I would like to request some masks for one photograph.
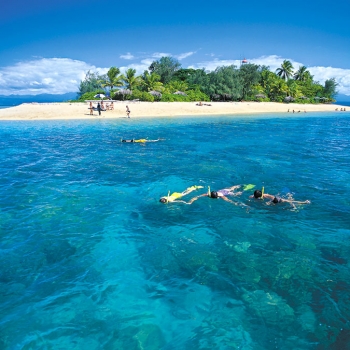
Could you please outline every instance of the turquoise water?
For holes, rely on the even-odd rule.
[[[72,121],[0,122],[0,250],[0,349],[323,349],[348,349],[350,340],[350,260],[350,119],[346,113],[323,113],[288,119],[267,116],[236,118],[123,119],[110,121]],[[157,200],[169,192],[180,192],[193,184],[219,189],[237,184],[255,184],[257,189],[265,185],[265,192],[312,202],[308,205],[276,205],[249,200],[250,190],[234,199],[238,205],[204,197],[190,205],[175,203],[164,205]],[[165,138],[162,142],[143,144],[120,144],[121,138]],[[205,192],[205,188],[189,194],[186,199]]]

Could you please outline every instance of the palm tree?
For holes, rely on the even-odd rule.
[[[185,92],[188,88],[188,84],[184,81],[174,80],[176,81],[171,81],[167,86],[166,88],[172,93],[177,92],[175,91],[180,91]]]
[[[310,75],[311,74],[307,71],[307,67],[305,66],[300,66],[299,68],[294,75],[294,79],[298,81],[303,81],[307,80],[307,79]]]
[[[289,96],[293,98],[297,98],[301,96],[301,92],[299,88],[298,83],[294,80],[290,79],[287,83],[287,92]]]
[[[111,67],[107,73],[106,79],[102,81],[101,82],[101,86],[104,87],[109,87],[112,91],[113,87],[118,87],[123,86],[123,75],[120,74],[120,69],[116,67]]]
[[[291,62],[287,60],[284,60],[281,66],[281,67],[276,70],[276,74],[280,77],[285,80],[288,80],[293,73],[293,67]]]
[[[134,90],[137,86],[141,85],[142,81],[140,76],[135,76],[137,70],[130,68],[125,72],[125,76],[123,76],[123,80],[127,89],[132,90]]]
[[[163,85],[160,81],[160,77],[159,75],[155,73],[151,73],[151,74],[147,71],[145,71],[142,78],[143,78],[143,84],[147,89],[147,91],[160,91],[163,89]]]

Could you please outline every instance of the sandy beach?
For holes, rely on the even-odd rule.
[[[149,117],[164,117],[185,116],[226,115],[235,115],[267,113],[285,113],[286,116],[293,116],[293,110],[297,113],[303,114],[306,112],[322,112],[339,110],[344,106],[319,104],[304,104],[306,105],[268,102],[209,102],[210,106],[206,105],[199,106],[192,102],[157,102],[153,103],[149,102],[123,102],[119,101],[114,103],[114,110],[102,111],[100,117],[97,111],[94,111],[94,115],[89,115],[90,112],[88,103],[30,103],[4,109],[0,109],[0,120],[46,120],[71,119],[126,118],[126,105],[128,105],[131,111],[130,118]],[[287,113],[289,109],[290,113]]]

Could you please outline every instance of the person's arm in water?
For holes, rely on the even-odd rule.
[[[281,199],[281,202],[287,202],[293,204],[310,204],[311,202],[310,200],[302,201],[289,200],[285,199]]]
[[[188,204],[186,201],[182,200],[175,200],[171,202],[175,203],[173,202],[180,203]]]
[[[237,203],[231,200],[225,196],[221,196],[217,197],[220,198],[224,200],[233,204],[238,205]]]
[[[264,198],[273,200],[273,199],[276,197],[269,194],[265,193],[263,194],[263,198],[262,197],[258,197],[258,198],[253,195],[250,195],[249,198],[262,199],[263,199]]]
[[[191,204],[195,201],[202,197],[207,196],[209,195],[206,193],[205,194],[199,195],[193,198],[188,202],[187,203],[187,204]]]
[[[249,196],[249,198],[262,199],[268,199],[272,200],[276,197],[275,196],[265,193],[261,196],[263,197],[259,196],[261,197],[256,197],[253,195]]]

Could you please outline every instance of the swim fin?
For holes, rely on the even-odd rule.
[[[199,189],[204,187],[202,186],[197,186],[195,185],[190,187],[186,190],[194,190]]]
[[[253,189],[255,186],[256,185],[250,184],[246,184],[248,185],[244,185],[243,190],[245,191]]]

